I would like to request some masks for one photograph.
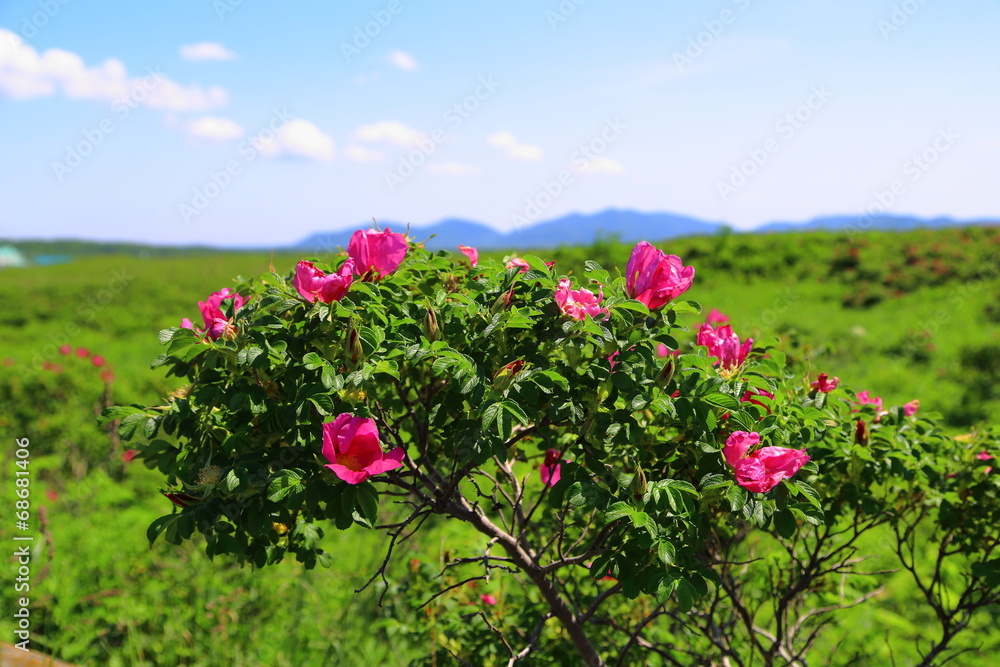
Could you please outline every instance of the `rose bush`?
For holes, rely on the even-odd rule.
[[[423,604],[447,600],[446,573],[476,567],[475,580],[507,579],[520,590],[474,613],[482,623],[454,615],[454,633],[468,645],[442,644],[452,656],[513,662],[540,652],[593,666],[626,659],[631,651],[657,651],[678,664],[801,664],[830,611],[873,598],[867,577],[855,555],[858,536],[873,530],[891,531],[900,564],[920,585],[942,629],[926,656],[943,658],[971,613],[999,599],[997,478],[974,464],[976,452],[996,448],[989,435],[962,442],[946,437],[932,421],[903,406],[885,410],[824,376],[811,384],[773,343],[742,340],[715,310],[710,323],[695,322],[701,306],[677,298],[693,284],[694,268],[644,242],[636,247],[623,276],[589,261],[581,275],[563,276],[549,263],[528,254],[501,264],[462,247],[462,260],[387,231],[356,232],[344,257],[304,260],[285,274],[269,273],[236,285],[221,335],[180,327],[159,332],[166,352],[153,363],[187,382],[160,407],[116,406],[103,412],[125,440],[141,438],[138,457],[164,473],[166,492],[183,501],[150,526],[148,537],[178,543],[200,533],[210,557],[226,555],[262,568],[291,555],[308,566],[335,564],[320,544],[324,528],[376,527],[389,533],[386,558],[433,514],[455,519],[482,535],[482,550],[446,558],[439,591]],[[946,576],[965,592],[957,598],[939,588]],[[921,549],[939,549],[936,562],[915,558]]]

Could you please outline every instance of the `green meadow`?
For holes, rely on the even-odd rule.
[[[324,538],[336,566],[308,571],[291,561],[260,572],[207,558],[194,543],[177,547],[158,540],[151,549],[144,533],[152,520],[171,511],[160,474],[125,460],[129,445],[96,426],[95,414],[111,403],[154,405],[181,384],[149,366],[161,350],[156,333],[187,318],[199,323],[198,301],[235,281],[270,269],[287,274],[303,256],[260,252],[166,251],[136,247],[32,244],[26,253],[76,253],[68,264],[0,270],[0,429],[4,444],[0,474],[6,504],[14,506],[14,439],[29,438],[33,535],[31,597],[32,647],[80,665],[403,665],[425,661],[446,638],[435,629],[438,615],[463,613],[487,590],[458,589],[439,604],[415,610],[414,593],[450,552],[475,551],[477,539],[443,522],[395,551],[387,584],[379,580],[357,595],[381,562],[386,546],[381,534],[356,527],[343,534],[330,525]],[[684,298],[729,315],[735,332],[761,341],[775,338],[798,370],[837,376],[849,387],[883,397],[886,408],[919,399],[921,413],[937,413],[955,437],[967,437],[1000,418],[1000,229],[964,228],[938,231],[735,235],[677,239],[656,244],[697,269],[694,285]],[[917,593],[900,578],[889,577],[880,604],[843,613],[816,646],[817,664],[849,665],[851,656],[875,656],[915,665],[914,641],[921,636],[923,619],[907,616],[907,602]],[[481,254],[499,259],[529,253],[555,262],[560,273],[579,274],[585,259],[594,259],[612,272],[624,270],[631,247],[608,238],[591,246]],[[971,640],[980,649],[961,656],[955,665],[989,665],[1000,638],[991,616],[983,615]],[[8,614],[0,619],[0,641],[11,642],[14,624]],[[12,609],[19,594],[6,584],[0,592],[3,609]],[[682,345],[692,345],[700,319],[690,315]],[[10,520],[0,523],[0,539],[10,545],[15,531]],[[4,582],[16,566],[4,558]],[[333,254],[316,260],[338,262]]]

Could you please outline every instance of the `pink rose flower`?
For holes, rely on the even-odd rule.
[[[458,247],[461,252],[469,259],[472,267],[475,268],[478,263],[478,250],[474,247],[463,245],[459,245]]]
[[[240,308],[246,303],[247,299],[227,288],[222,289],[210,295],[207,300],[198,304],[205,324],[205,329],[196,329],[188,318],[184,318],[181,323],[182,327],[194,330],[199,334],[214,340],[224,336],[230,336],[235,334],[235,328],[221,309],[223,301],[232,300],[234,305],[234,312]]]
[[[497,600],[494,595],[488,594],[481,594],[480,597],[481,600],[484,604],[492,606],[497,604]]]
[[[507,262],[505,266],[506,269],[519,268],[521,273],[525,273],[529,270],[530,266],[526,260],[519,258],[515,257]]]
[[[717,309],[713,308],[708,314],[706,318],[706,323],[715,326],[722,326],[730,323],[730,317]]]
[[[303,261],[298,262],[293,283],[301,296],[307,301],[312,303],[318,300],[324,303],[330,303],[341,300],[347,292],[354,279],[353,275],[355,267],[353,259],[348,259],[336,273],[326,274],[314,266],[311,262]]]
[[[658,309],[690,288],[695,274],[694,267],[684,267],[679,257],[666,254],[645,241],[641,241],[633,249],[626,268],[626,291],[630,297],[643,303],[651,309]]]
[[[869,404],[875,405],[876,411],[881,411],[883,404],[881,397],[871,397],[868,391],[866,390],[857,393],[857,400],[856,402],[862,405]]]
[[[390,227],[382,231],[369,229],[355,231],[349,242],[348,251],[350,258],[354,260],[354,270],[356,274],[363,276],[373,276],[381,278],[395,271],[403,261],[408,251],[408,243],[404,234],[392,233]]]
[[[350,484],[361,484],[370,477],[403,466],[404,450],[398,446],[387,453],[383,453],[374,419],[356,417],[348,413],[341,413],[333,421],[323,424],[323,441],[322,454],[330,463],[325,466],[342,480]]]
[[[571,290],[572,283],[571,279],[561,279],[555,294],[555,299],[561,311],[565,314],[577,320],[583,320],[588,316],[595,317],[600,314],[608,312],[607,309],[602,309],[599,304],[603,297],[602,288],[596,296],[590,291],[585,289]]]
[[[733,331],[729,324],[716,329],[706,322],[698,332],[696,340],[697,344],[707,346],[709,355],[717,358],[716,364],[730,374],[740,367],[744,362],[753,345],[753,339],[749,338],[741,343],[739,338]]]
[[[903,406],[904,415],[908,417],[914,415],[919,410],[920,404],[919,400],[915,399],[907,403]]]
[[[837,377],[830,378],[826,373],[820,373],[815,381],[811,383],[810,387],[815,390],[824,393],[828,393],[834,390],[837,386],[839,382],[839,378]]]
[[[723,450],[726,461],[733,468],[737,483],[741,486],[755,493],[766,493],[783,480],[792,477],[810,458],[805,451],[779,447],[764,447],[748,454],[749,449],[760,443],[760,434],[738,431],[731,434],[727,440]]]
[[[547,449],[544,460],[540,468],[540,474],[543,484],[550,487],[555,486],[559,481],[561,477],[561,459],[560,452],[555,449]]]

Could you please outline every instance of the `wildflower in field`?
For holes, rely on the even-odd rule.
[[[57,349],[61,355],[69,355],[72,351],[72,347],[67,344],[63,344]]]
[[[805,451],[780,447],[763,447],[748,454],[749,449],[760,443],[760,435],[755,432],[738,431],[731,434],[727,440],[723,450],[726,461],[733,468],[737,483],[741,486],[755,493],[766,493],[783,480],[792,477],[810,458]]]
[[[463,245],[459,245],[458,247],[461,252],[469,259],[472,267],[475,268],[478,263],[478,250],[474,247]]]
[[[837,386],[839,382],[839,378],[837,377],[830,378],[826,373],[820,373],[815,381],[811,383],[810,387],[818,392],[828,393],[834,390]]]
[[[919,400],[915,399],[903,405],[904,415],[908,417],[914,415],[919,410],[920,404]]]
[[[405,451],[399,446],[384,454],[382,449],[377,428],[373,419],[356,417],[349,413],[341,413],[333,421],[323,424],[323,441],[322,454],[330,463],[325,466],[342,480],[350,484],[359,484],[374,476],[402,466]]]
[[[104,365],[105,361],[104,357],[100,355],[93,355],[91,358],[91,363],[96,367],[100,367]]]
[[[540,474],[543,484],[550,487],[555,486],[559,481],[561,477],[561,455],[558,449],[547,449],[544,460],[540,468]]]
[[[635,246],[629,258],[626,270],[626,291],[630,297],[643,303],[651,309],[658,309],[690,288],[695,274],[694,267],[684,267],[679,257],[667,254],[643,240]]]
[[[519,268],[521,273],[525,273],[529,270],[530,266],[526,260],[519,258],[515,257],[508,261],[505,266],[506,269]]]
[[[374,276],[378,278],[382,278],[396,270],[405,258],[409,247],[406,238],[403,234],[393,233],[389,227],[382,231],[368,229],[355,231],[348,244],[348,254],[354,261],[354,269],[355,273],[364,277]]]
[[[600,314],[608,312],[608,310],[600,307],[600,302],[603,298],[602,288],[596,296],[588,289],[571,290],[572,283],[571,279],[561,279],[555,294],[555,299],[561,311],[565,314],[577,320],[583,320],[588,316],[595,317]]]
[[[86,358],[90,356],[90,351],[86,348],[80,347],[76,349],[76,356],[80,358]]]
[[[354,279],[354,271],[355,267],[353,259],[348,259],[336,273],[327,274],[314,266],[311,262],[305,261],[298,262],[293,283],[299,293],[306,301],[313,303],[318,300],[324,303],[330,303],[341,300],[347,292]]]
[[[706,322],[698,332],[696,340],[697,344],[707,346],[709,355],[717,358],[716,365],[720,366],[720,374],[724,377],[731,377],[745,361],[748,354],[752,348],[753,339],[749,338],[741,343],[739,337],[733,331],[729,324],[716,329]]]
[[[480,597],[481,600],[484,604],[492,606],[497,604],[497,600],[496,597],[490,594],[481,594]]]

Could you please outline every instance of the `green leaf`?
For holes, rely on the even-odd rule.
[[[631,515],[635,510],[634,508],[624,501],[618,501],[609,506],[605,512],[605,518],[607,522],[609,522]]]
[[[172,524],[179,518],[179,513],[172,513],[158,518],[149,526],[146,533],[150,546],[152,547],[156,539]]]
[[[133,438],[135,433],[141,425],[145,424],[149,417],[146,413],[133,413],[123,418],[119,426],[119,435],[123,441],[129,441]]]
[[[664,540],[657,543],[657,555],[660,561],[667,567],[674,565],[676,561],[676,551],[674,545],[668,541]]]
[[[793,536],[797,526],[794,514],[788,509],[778,509],[773,516],[775,529],[779,536],[787,539]]]
[[[315,352],[310,352],[303,356],[302,361],[306,369],[313,370],[323,367],[327,365],[326,361],[318,354]]]
[[[712,393],[702,397],[701,400],[710,405],[730,411],[739,411],[741,402],[732,396],[720,393]]]
[[[282,500],[294,493],[302,491],[302,480],[301,476],[297,471],[289,469],[284,469],[277,472],[272,476],[268,486],[268,490],[267,499],[273,502],[277,502]]]
[[[697,591],[693,585],[685,579],[679,579],[677,582],[676,592],[675,590],[679,610],[684,613],[688,612],[692,608],[694,601],[697,597]]]
[[[357,505],[361,514],[369,523],[374,524],[377,518],[378,510],[378,493],[374,486],[370,482],[366,482],[357,486]]]

